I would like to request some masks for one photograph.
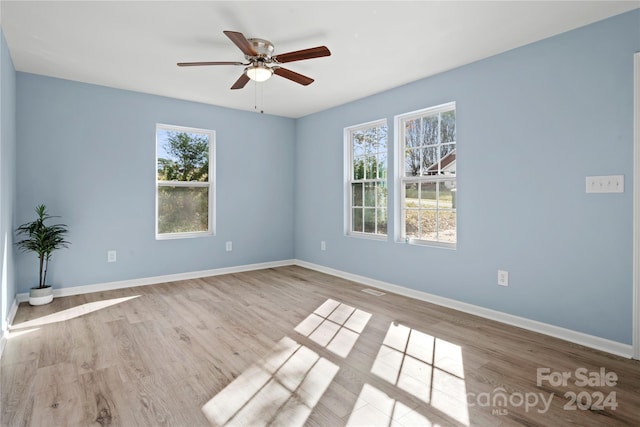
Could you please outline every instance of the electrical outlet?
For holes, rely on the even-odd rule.
[[[497,281],[498,285],[503,286],[508,286],[508,272],[503,270],[498,270],[498,279]]]
[[[231,250],[232,252],[232,241],[227,241],[226,244],[226,251],[230,252]]]
[[[326,251],[326,243],[325,241],[321,241],[321,249],[322,251]]]
[[[107,262],[109,263],[113,263],[117,261],[117,254],[115,250],[109,250],[107,253]]]

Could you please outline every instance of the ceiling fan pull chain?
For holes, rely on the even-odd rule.
[[[257,113],[258,112],[257,103],[258,94],[257,96],[258,87],[258,82],[254,81],[254,109]],[[261,95],[260,93],[261,103],[261,108],[259,112],[262,114],[264,113],[263,105],[264,103],[264,98],[263,87],[261,84],[260,87]]]
[[[257,113],[257,83],[258,82],[254,81],[254,109]]]

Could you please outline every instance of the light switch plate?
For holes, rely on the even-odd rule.
[[[624,192],[624,175],[615,175],[611,176],[586,176],[586,193],[620,193]]]

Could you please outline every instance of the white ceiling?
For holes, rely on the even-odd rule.
[[[354,1],[289,2],[157,1],[0,1],[1,24],[16,70],[251,111],[256,104],[266,113],[297,118],[376,93],[484,58],[639,7],[640,1]],[[255,37],[271,40],[277,54],[326,44],[332,56],[285,64],[286,68],[315,78],[315,83],[305,87],[277,76],[262,84],[249,83],[242,91],[229,89],[243,71],[241,66],[177,67],[176,61],[244,61],[243,53],[223,34],[223,30],[240,31],[248,38]]]

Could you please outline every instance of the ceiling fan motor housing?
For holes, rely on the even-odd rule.
[[[253,56],[245,55],[245,58],[250,61],[256,59],[260,60],[261,59],[265,62],[271,62],[271,57],[273,53],[274,49],[273,44],[269,41],[263,39],[257,38],[251,38],[247,40],[251,43],[253,48],[257,53],[257,57]]]

